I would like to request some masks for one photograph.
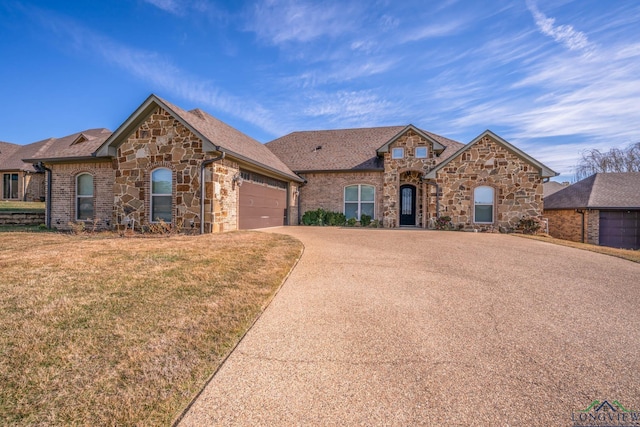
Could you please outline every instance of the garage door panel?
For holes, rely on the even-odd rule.
[[[245,181],[240,188],[239,219],[239,229],[251,229],[278,226],[284,225],[286,204],[286,189],[270,187],[263,184],[254,183]]]
[[[619,248],[636,249],[640,249],[640,211],[600,211],[600,226],[599,235],[600,245]]]

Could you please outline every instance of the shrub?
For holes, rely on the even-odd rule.
[[[356,218],[349,218],[347,221],[347,225],[351,227],[355,226],[357,222]]]
[[[305,225],[310,225],[321,226],[325,225],[334,226],[340,226],[344,225],[347,221],[345,215],[339,212],[326,211],[322,208],[312,211],[307,211],[303,214],[302,219],[302,223]]]
[[[435,224],[435,228],[438,230],[451,230],[453,229],[453,225],[451,222],[451,217],[449,216],[441,216],[437,218],[436,219]]]
[[[541,227],[540,220],[536,217],[522,217],[519,222],[517,229],[521,231],[525,234],[536,234]]]
[[[371,223],[371,221],[372,217],[368,215],[364,214],[362,214],[360,220],[360,222],[361,226],[366,227],[368,227]]]

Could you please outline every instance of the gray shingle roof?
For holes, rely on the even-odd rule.
[[[5,142],[0,141],[0,170],[20,170],[22,165],[14,165],[12,159],[15,153],[20,149],[21,145]]]
[[[61,160],[73,158],[85,158],[92,157],[96,149],[101,146],[112,133],[112,132],[104,128],[98,128],[96,129],[90,129],[79,132],[60,138],[51,138],[25,146],[26,147],[32,146],[30,150],[25,151],[22,155],[24,160]]]
[[[549,196],[544,199],[544,209],[609,208],[629,208],[640,209],[640,172],[629,172],[625,173],[597,173],[563,189]]]
[[[548,181],[550,182],[543,183],[543,197],[545,198],[556,192],[561,190],[567,187],[568,183],[563,183],[565,184],[555,181]]]
[[[382,127],[294,132],[265,144],[269,149],[293,170],[297,172],[310,171],[383,169],[383,164],[376,151],[386,143],[408,127],[405,126]],[[438,159],[439,163],[464,145],[438,135],[423,131],[426,134],[442,144],[446,148]]]

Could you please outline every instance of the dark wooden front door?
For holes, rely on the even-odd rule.
[[[403,226],[403,225],[414,226],[416,225],[416,188],[411,185],[402,185],[400,188],[400,225]]]

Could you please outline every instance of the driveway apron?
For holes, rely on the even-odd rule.
[[[593,401],[617,401],[627,410],[640,412],[640,264],[590,252],[507,235],[476,233],[307,227],[283,227],[267,231],[295,235],[306,245],[304,255],[276,297],[180,422],[185,425],[574,425]]]

